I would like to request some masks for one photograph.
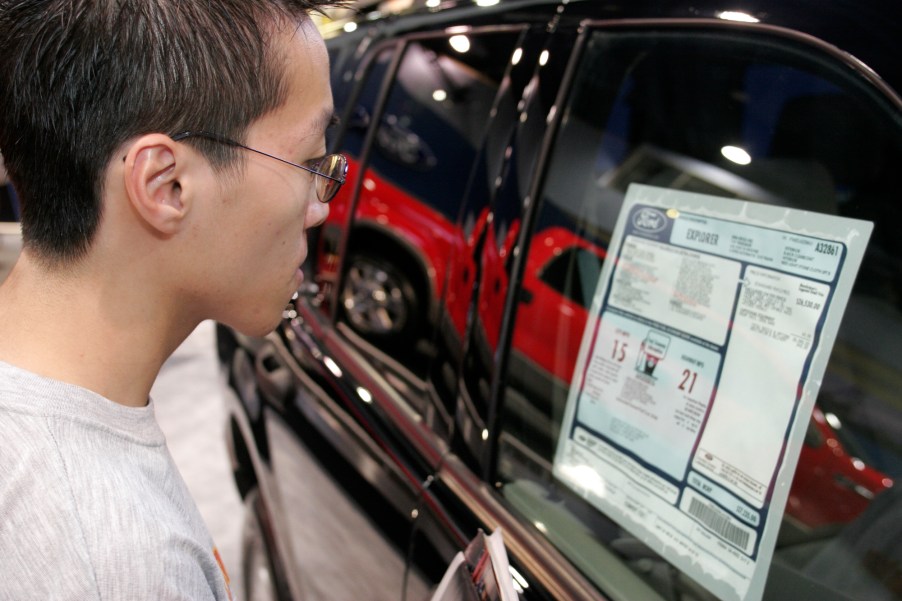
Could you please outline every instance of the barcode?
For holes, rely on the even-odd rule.
[[[749,533],[733,524],[723,515],[693,497],[690,501],[688,509],[689,514],[696,518],[723,538],[745,550],[748,544],[749,538]]]

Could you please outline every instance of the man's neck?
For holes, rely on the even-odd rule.
[[[175,315],[162,292],[137,282],[124,283],[121,275],[83,265],[76,267],[78,275],[51,272],[33,260],[25,253],[0,289],[0,360],[40,375],[83,387],[121,404],[129,406],[144,406],[162,363],[195,327],[197,323],[176,323]]]

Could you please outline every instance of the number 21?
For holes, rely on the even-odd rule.
[[[683,369],[683,378],[681,382],[678,386],[679,390],[685,391],[689,394],[691,394],[694,388],[695,383],[697,378],[697,372],[691,371],[688,369]]]

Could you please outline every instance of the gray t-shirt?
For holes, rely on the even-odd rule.
[[[142,409],[122,406],[83,388],[48,379],[0,362],[0,600],[201,600],[227,601],[231,598],[226,577],[205,524],[167,449],[164,436],[155,420],[152,402]]]

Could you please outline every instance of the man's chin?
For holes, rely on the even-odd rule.
[[[259,320],[247,321],[243,321],[239,323],[225,323],[230,327],[240,334],[251,337],[263,337],[275,330],[283,319],[283,315],[280,313],[266,320],[261,317]]]

